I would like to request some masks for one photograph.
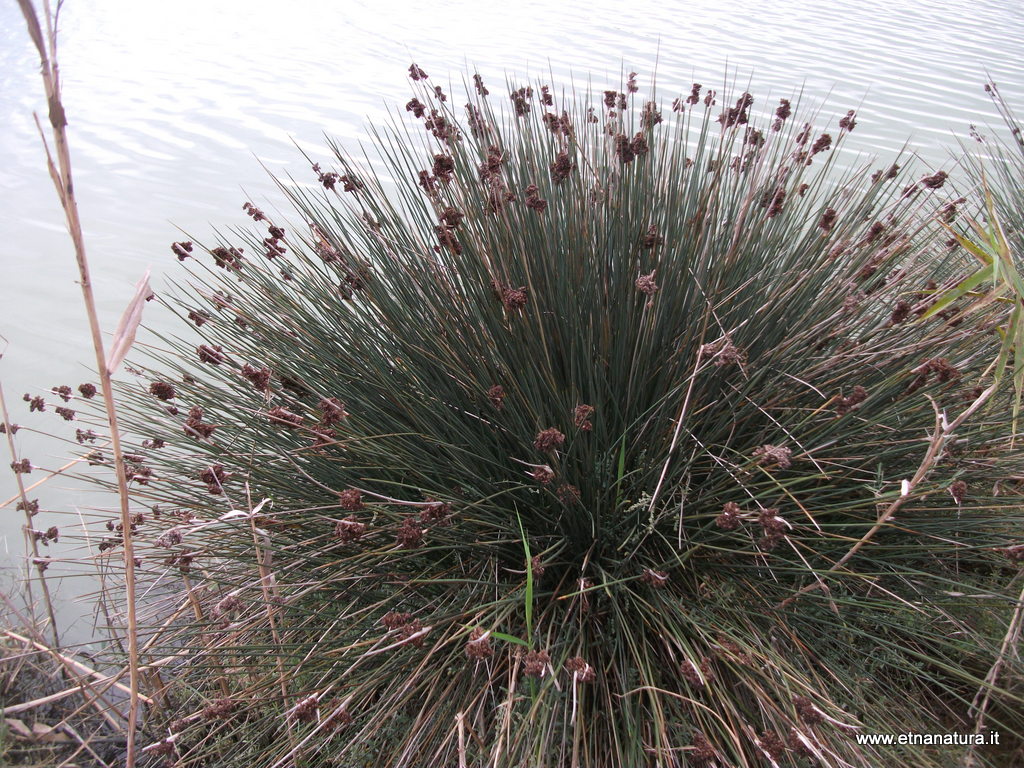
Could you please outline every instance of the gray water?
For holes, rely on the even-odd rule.
[[[857,108],[859,122],[846,148],[890,159],[906,142],[919,155],[922,172],[952,167],[951,155],[973,124],[999,123],[983,83],[994,78],[1009,103],[1024,112],[1024,5],[1018,0],[773,0],[701,0],[684,4],[649,0],[533,2],[376,0],[372,3],[307,0],[270,4],[226,0],[159,3],[134,0],[70,0],[62,13],[60,56],[77,191],[104,329],[112,330],[139,277],[151,267],[156,290],[178,264],[168,247],[186,232],[207,242],[214,227],[244,224],[241,204],[248,199],[271,213],[282,200],[265,170],[305,178],[311,173],[296,144],[316,159],[326,159],[325,132],[350,147],[366,137],[364,126],[410,98],[409,63],[415,61],[449,92],[460,93],[463,78],[480,71],[496,98],[506,77],[592,84],[595,90],[621,87],[623,72],[636,71],[644,93],[656,69],[659,95],[669,101],[696,81],[715,88],[733,82],[765,101],[802,93],[802,104],[821,107],[822,123]],[[92,356],[70,247],[31,114],[46,115],[37,61],[16,2],[0,0],[0,335],[6,339],[0,374],[13,420],[28,427],[18,434],[18,449],[37,466],[56,469],[74,446],[44,435],[75,433],[51,411],[30,414],[20,395],[88,381]],[[82,531],[77,514],[112,517],[110,499],[58,477],[33,493],[44,509],[34,527],[60,526],[69,534]],[[67,577],[59,587],[61,611],[73,637],[87,635],[91,577]],[[0,510],[0,563],[15,577],[24,562],[23,517],[12,506]],[[59,544],[46,553],[62,558],[47,574],[84,574],[90,553],[82,543]],[[16,493],[4,446],[0,472],[0,502]],[[158,328],[171,327],[154,305],[144,320]]]

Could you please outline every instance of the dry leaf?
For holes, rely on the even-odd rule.
[[[152,293],[149,284],[150,269],[145,274],[136,287],[135,293],[130,303],[122,316],[114,335],[113,343],[107,359],[107,370],[109,374],[113,375],[124,359],[133,344],[137,330],[141,322],[143,307],[147,299]]]

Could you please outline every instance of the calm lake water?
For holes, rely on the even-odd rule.
[[[68,2],[62,14],[60,55],[75,178],[104,328],[112,330],[138,279],[150,267],[156,291],[177,263],[168,246],[185,232],[206,241],[214,228],[244,224],[244,200],[274,212],[282,201],[266,171],[306,178],[310,172],[296,145],[317,159],[326,158],[325,133],[354,148],[368,119],[380,123],[389,109],[410,99],[409,63],[415,61],[449,92],[460,93],[462,78],[479,71],[497,99],[505,78],[587,83],[598,90],[620,86],[623,72],[637,71],[643,93],[657,70],[658,93],[669,102],[696,81],[716,88],[732,82],[764,101],[799,94],[829,122],[854,107],[858,123],[847,149],[890,157],[908,142],[926,171],[952,167],[951,156],[972,125],[999,122],[982,83],[994,78],[1009,103],[1024,113],[1024,5],[1018,0],[774,0],[699,0],[683,3],[564,0],[560,2],[447,2],[302,0],[269,6],[236,0],[183,0],[162,4],[125,0]],[[22,393],[45,394],[52,386],[87,382],[92,358],[71,250],[32,119],[33,109],[46,116],[37,63],[17,3],[0,3],[0,281],[0,335],[6,339],[0,374],[13,420],[28,427],[18,434],[20,454],[47,470],[63,464],[73,446],[45,436],[74,434],[53,412],[29,414]],[[76,513],[110,506],[110,500],[58,478],[32,494],[44,507],[35,527],[80,528]],[[0,510],[0,579],[16,575],[23,561],[22,515],[13,506]],[[65,621],[90,613],[78,598],[96,587],[90,578],[69,576],[59,588]],[[61,542],[47,553],[69,559],[48,573],[83,573],[84,547]],[[0,502],[16,493],[5,457],[0,474]],[[145,322],[162,329],[170,324],[154,305]],[[89,619],[79,618],[70,635],[84,637]]]

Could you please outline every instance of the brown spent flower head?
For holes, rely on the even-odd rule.
[[[381,623],[390,630],[396,630],[408,624],[412,621],[412,613],[400,612],[393,610],[390,611],[381,618]]]
[[[910,312],[914,306],[908,301],[900,299],[893,308],[892,314],[889,315],[889,326],[897,326],[905,321],[910,316]]]
[[[450,183],[453,178],[455,167],[453,158],[449,155],[441,153],[433,155],[433,163],[432,172],[436,178],[446,184]]]
[[[961,375],[960,371],[945,358],[931,358],[910,372],[917,375],[908,387],[907,392],[911,393],[926,385],[934,373],[940,384],[959,379]]]
[[[788,469],[791,465],[791,449],[781,446],[777,446],[770,444],[764,444],[758,448],[753,452],[753,456],[758,460],[758,464],[762,466],[770,466],[774,465],[781,469]]]
[[[528,300],[526,285],[518,288],[514,288],[510,286],[502,286],[492,281],[492,288],[506,310],[510,312],[522,309],[526,304]]]
[[[929,189],[939,189],[944,185],[949,175],[944,171],[940,170],[934,174],[922,178],[920,182],[923,186]]]
[[[655,280],[656,269],[645,275],[641,274],[635,282],[635,286],[639,292],[649,297],[648,307],[653,304],[653,296],[660,289]]]
[[[79,444],[82,444],[86,442],[94,443],[98,435],[92,430],[84,430],[78,429],[76,432],[76,439]]]
[[[337,398],[321,398],[317,406],[321,414],[320,422],[323,426],[328,427],[333,426],[342,422],[347,419],[349,414],[346,411],[343,403]]]
[[[156,381],[150,384],[149,391],[152,394],[162,401],[167,401],[176,398],[176,392],[173,386],[169,383]]]
[[[69,402],[72,395],[72,390],[70,386],[66,385],[62,385],[57,387],[53,387],[51,391],[59,396],[65,402]]]
[[[353,717],[344,705],[335,701],[331,703],[334,708],[331,714],[324,719],[322,725],[323,729],[331,731],[337,731],[349,725],[353,722]]]
[[[234,247],[228,248],[222,246],[211,249],[210,253],[214,258],[216,266],[224,269],[237,271],[241,268],[243,249]]]
[[[724,504],[722,513],[715,518],[715,523],[718,528],[729,531],[735,530],[740,527],[742,522],[741,515],[741,508],[734,502],[728,502]]]
[[[530,563],[530,568],[535,578],[539,579],[543,576],[546,570],[546,567],[539,554],[532,557]]]
[[[239,612],[245,607],[243,602],[235,595],[228,594],[214,606],[213,613],[216,616],[222,616]]]
[[[574,410],[574,423],[576,427],[582,431],[591,431],[593,426],[590,420],[595,410],[593,406],[582,404],[576,406]]]
[[[185,434],[195,437],[209,438],[216,429],[216,425],[206,424],[202,422],[203,414],[203,409],[198,406],[194,406],[189,410],[189,415],[184,424],[184,430]]]
[[[238,709],[238,702],[229,698],[225,697],[217,699],[206,706],[202,711],[202,717],[207,720],[216,719],[226,719]]]
[[[396,536],[396,542],[401,549],[415,549],[423,546],[424,533],[424,529],[419,526],[416,519],[411,516],[405,519]]]
[[[555,184],[560,184],[571,175],[572,171],[576,169],[576,164],[570,160],[568,152],[564,150],[557,155],[555,160],[549,166],[552,178]]]
[[[713,681],[715,677],[712,661],[708,656],[701,659],[699,665],[689,659],[685,660],[680,666],[680,673],[693,687],[698,688],[704,687],[707,683]]]
[[[541,465],[543,466],[536,467],[530,475],[535,480],[543,485],[547,485],[551,483],[555,477],[555,474],[551,467],[547,465]]]
[[[700,349],[701,358],[712,358],[716,367],[736,364],[743,365],[747,360],[746,352],[733,344],[730,336],[726,335],[720,339],[704,345]]]
[[[482,77],[478,74],[474,74],[473,77],[474,85],[476,89],[478,94],[482,96],[487,96],[489,93],[488,89],[484,86]]]
[[[246,363],[241,368],[241,375],[248,380],[257,391],[269,392],[272,371],[268,368],[256,368]]]
[[[425,114],[426,106],[416,98],[414,98],[408,102],[405,107],[406,111],[410,111],[413,112],[415,118],[423,118]]]
[[[212,346],[208,345],[200,345],[197,349],[197,353],[200,361],[208,364],[217,365],[221,364],[227,360],[227,356],[224,353],[221,346],[217,345]]]
[[[562,503],[568,506],[580,502],[580,491],[576,486],[569,484],[562,484],[556,489],[555,494]]]
[[[266,219],[266,217],[262,210],[259,209],[250,202],[245,202],[242,207],[245,212],[255,221],[258,222]]]
[[[489,657],[493,655],[493,650],[489,642],[489,632],[485,632],[476,626],[471,632],[465,646],[465,652],[469,657],[478,661]]]
[[[835,410],[840,415],[844,415],[856,409],[868,396],[868,392],[863,386],[857,385],[853,387],[850,395],[839,398],[836,403]]]
[[[753,96],[749,93],[743,93],[737,101],[735,106],[727,109],[719,116],[718,121],[726,128],[738,124],[744,124],[748,123],[748,113],[747,111],[754,101]]]
[[[533,91],[531,87],[523,87],[510,93],[510,98],[513,103],[515,113],[517,117],[525,116],[530,110],[529,100],[532,99]]]
[[[565,435],[556,428],[552,427],[543,430],[538,433],[533,443],[536,450],[544,452],[549,452],[563,445],[565,441]]]
[[[871,179],[873,183],[877,183],[880,181],[895,179],[898,175],[900,170],[900,166],[894,162],[886,171],[878,170],[872,174]]]
[[[318,718],[318,701],[315,695],[310,695],[294,705],[290,711],[291,715],[296,721],[308,723],[315,722]]]
[[[664,244],[665,240],[659,233],[656,225],[651,225],[642,239],[642,246],[646,249],[652,249],[659,245]]]
[[[523,674],[529,677],[539,678],[543,678],[547,672],[550,664],[550,656],[546,650],[530,651],[524,656]]]
[[[210,314],[204,310],[190,310],[188,317],[198,328],[211,319]]]
[[[689,754],[690,759],[693,764],[697,766],[702,766],[707,764],[715,759],[717,754],[715,749],[703,734],[699,731],[695,731],[693,735],[693,745]]]
[[[16,511],[21,511],[25,512],[30,516],[35,516],[39,511],[39,503],[38,499],[34,499],[27,502],[23,501],[17,502]]]
[[[810,154],[813,156],[823,151],[830,150],[832,143],[832,138],[830,134],[824,133],[816,139],[812,146]]]
[[[633,149],[631,142],[625,134],[618,134],[615,138],[615,153],[618,158],[623,164],[627,164],[635,160],[636,154]]]
[[[814,725],[824,721],[823,713],[815,706],[811,700],[803,696],[797,695],[793,697],[793,703],[800,718],[809,725]]]
[[[185,241],[183,242],[175,242],[171,244],[171,249],[180,262],[190,257],[193,247],[193,243],[190,241]]]
[[[526,207],[542,214],[546,209],[548,204],[547,201],[539,197],[539,188],[534,184],[530,184],[524,191],[526,198]]]
[[[222,464],[214,464],[200,472],[199,477],[202,482],[206,483],[209,493],[213,495],[218,495],[223,493],[222,486],[231,475],[225,472]]]
[[[502,410],[504,401],[506,394],[504,388],[500,385],[494,385],[487,390],[487,394],[488,398],[496,410]]]
[[[948,489],[953,498],[958,505],[962,504],[963,501],[966,496],[968,488],[966,482],[962,480],[957,480],[952,483]]]
[[[91,383],[82,383],[78,388],[80,394],[86,399],[92,399],[97,393],[97,387]]]
[[[573,677],[576,682],[583,683],[588,683],[596,680],[596,670],[580,656],[575,656],[566,661],[565,668]]]
[[[663,119],[661,111],[657,109],[657,104],[652,101],[647,101],[644,106],[643,112],[641,117],[642,123],[646,129],[651,129],[658,124],[662,123]]]
[[[66,421],[70,421],[75,419],[75,411],[71,409],[64,407],[56,407],[55,412],[59,415]]]
[[[282,407],[278,406],[268,411],[267,415],[270,422],[292,428],[297,428],[302,425],[303,419],[300,415],[294,413]]]
[[[426,505],[421,508],[419,514],[420,522],[426,525],[436,524],[437,525],[446,525],[449,523],[448,519],[452,512],[452,507],[450,503],[439,501],[428,496],[426,500]]]
[[[32,470],[31,462],[27,459],[21,459],[23,460],[11,462],[10,466],[15,474],[29,474]]]
[[[668,572],[657,571],[649,568],[645,568],[641,577],[642,582],[654,588],[662,588],[667,585],[669,578]]]
[[[11,426],[10,433],[13,435],[17,433],[20,428],[20,425],[11,423],[10,428]],[[7,434],[7,423],[0,423],[0,434]],[[82,431],[78,430],[80,432]]]
[[[647,154],[649,150],[649,146],[645,136],[638,131],[630,142],[630,149],[634,156],[638,157]]]
[[[852,131],[857,125],[855,118],[856,114],[854,110],[848,110],[846,114],[839,122],[840,131]]]
[[[410,78],[415,81],[423,80],[428,78],[428,74],[414,63],[409,68]]]
[[[773,760],[778,761],[782,760],[787,750],[785,742],[774,732],[765,730],[761,735],[757,742],[758,746],[768,754]]]
[[[788,526],[784,519],[778,515],[778,508],[766,508],[761,511],[758,521],[762,528],[763,536],[757,544],[764,550],[772,550],[784,539]]]
[[[341,543],[346,544],[360,539],[366,531],[366,524],[358,521],[353,516],[349,516],[339,521],[338,521],[335,527],[335,536]]]
[[[30,396],[28,393],[23,396],[24,401],[29,402],[29,412],[45,412],[46,408],[45,399],[41,396]]]
[[[772,195],[768,206],[767,217],[773,218],[781,213],[784,209],[784,205],[787,193],[785,187],[778,186]]]
[[[764,530],[766,534],[780,534],[785,533],[787,529],[787,525],[783,519],[779,516],[777,508],[766,508],[761,510],[758,521]]]
[[[362,493],[359,489],[353,488],[339,492],[339,506],[346,511],[357,511],[362,510],[364,506],[361,500]]]
[[[776,118],[772,125],[772,129],[775,133],[781,130],[786,119],[792,115],[791,102],[787,99],[780,99],[780,103],[776,110],[775,114]]]

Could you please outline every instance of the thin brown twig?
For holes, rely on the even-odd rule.
[[[944,415],[932,401],[936,414],[935,426],[926,453],[914,475],[910,480],[904,480],[901,495],[886,507],[877,519],[876,523],[839,559],[825,572],[834,572],[840,569],[856,555],[889,521],[905,502],[911,498],[914,490],[927,475],[941,456],[945,443],[962,424],[988,401],[998,388],[998,381],[983,391],[954,421],[947,423]],[[791,604],[802,595],[821,588],[822,584],[820,580],[802,588],[789,597],[779,603],[777,607],[782,608]]]
[[[50,471],[46,476],[25,487],[25,493],[30,492],[55,477],[60,475],[64,472],[77,464],[90,459],[92,451],[90,453],[74,459],[55,470]],[[19,491],[19,493],[0,503],[0,508],[5,507],[20,499],[21,495]],[[109,441],[100,445],[99,448],[105,448],[109,445]]]
[[[52,599],[48,583],[42,568],[38,565],[41,561],[38,540],[34,534],[33,515],[29,502],[26,489],[20,472],[16,472],[15,476],[26,522],[24,530],[27,544],[32,553],[32,561],[36,566],[36,577],[39,581],[45,604],[55,647],[60,645],[59,632]],[[10,420],[2,385],[0,385],[0,412],[11,458],[16,462],[18,458],[17,451],[13,438],[14,429]],[[25,582],[28,589],[29,611],[32,622],[31,631],[36,632],[36,624],[34,616],[35,607],[31,592],[32,573],[30,568]]]

